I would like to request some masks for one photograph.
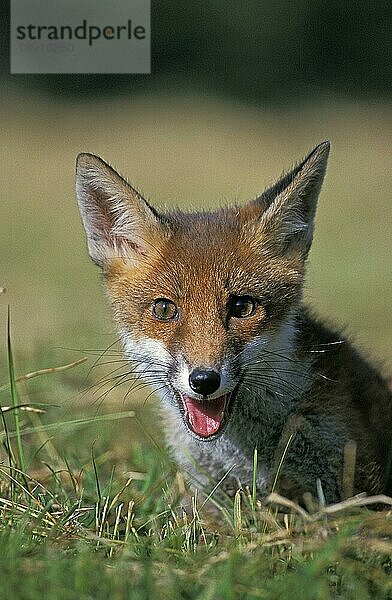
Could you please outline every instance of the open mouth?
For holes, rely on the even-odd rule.
[[[213,436],[221,432],[222,428],[222,424],[225,420],[228,405],[231,394],[226,394],[214,399],[200,400],[187,396],[181,394],[182,403],[185,413],[185,420],[190,430],[198,436],[205,439]]]

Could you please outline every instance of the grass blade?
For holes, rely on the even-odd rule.
[[[253,510],[255,509],[256,505],[256,498],[257,486],[256,488],[257,480],[257,466],[258,458],[257,447],[256,445],[254,449],[253,467],[253,471],[252,492],[252,504]]]
[[[21,471],[25,472],[25,461],[21,435],[20,426],[19,410],[18,405],[19,405],[15,376],[13,356],[11,339],[10,312],[10,306],[8,306],[7,323],[7,343],[8,365],[10,389],[11,400],[11,404],[14,410],[12,411],[15,431],[18,465]]]

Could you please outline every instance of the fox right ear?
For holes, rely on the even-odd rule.
[[[102,267],[112,258],[123,258],[131,261],[135,261],[151,253],[159,244],[157,239],[160,235],[162,226],[161,218],[136,190],[129,185],[119,174],[100,158],[92,154],[84,153],[78,155],[76,167],[76,195],[83,223],[87,237],[88,248],[90,256],[95,263]]]
[[[252,202],[251,206],[256,206],[261,212],[259,224],[260,230],[264,235],[269,232],[267,239],[272,240],[275,248],[280,243],[282,248],[286,248],[294,244],[306,255],[309,250],[312,241],[317,200],[325,174],[330,147],[330,143],[326,140],[314,148],[305,159],[284,176],[273,186]]]

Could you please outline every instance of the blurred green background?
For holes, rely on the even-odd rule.
[[[0,205],[0,286],[8,290],[0,296],[1,354],[5,358],[5,333],[7,305],[11,305],[13,335],[18,371],[67,362],[81,355],[84,348],[105,349],[116,337],[102,291],[98,271],[89,261],[74,194],[74,165],[77,152],[88,151],[102,155],[159,207],[207,207],[252,198],[322,139],[331,139],[332,149],[328,173],[320,199],[315,240],[310,257],[306,296],[316,311],[346,328],[373,356],[391,366],[391,187],[391,47],[390,42],[391,4],[364,2],[220,2],[208,0],[201,2],[152,2],[152,75],[139,76],[9,75],[8,54],[7,5],[2,5],[2,68],[1,85],[2,199]]]

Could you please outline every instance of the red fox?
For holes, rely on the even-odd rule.
[[[330,143],[325,141],[313,149],[306,158],[255,199],[242,206],[230,206],[211,212],[159,212],[100,157],[85,153],[78,155],[76,181],[78,202],[92,260],[101,267],[127,359],[131,361],[140,377],[150,384],[160,398],[161,413],[168,440],[175,457],[193,482],[217,481],[226,476],[227,488],[252,482],[254,449],[258,448],[257,487],[261,495],[267,494],[284,451],[277,489],[290,498],[301,498],[305,492],[320,496],[320,486],[327,502],[335,502],[351,493],[364,492],[374,494],[391,491],[392,398],[386,383],[341,334],[325,326],[301,302],[306,260],[312,242],[316,204],[326,169]],[[351,474],[346,467],[348,446],[356,453]]]

